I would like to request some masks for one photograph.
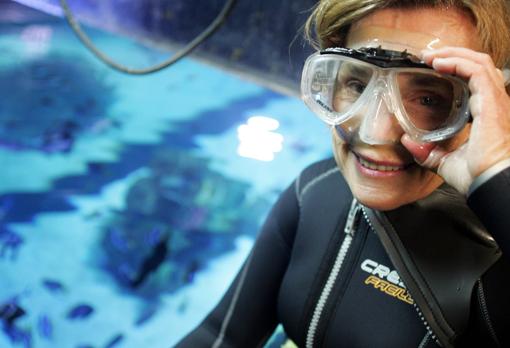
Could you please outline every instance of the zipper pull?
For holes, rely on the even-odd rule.
[[[361,209],[361,206],[355,198],[353,198],[349,212],[344,230],[344,233],[348,234],[352,236],[353,236],[359,220],[359,213]]]

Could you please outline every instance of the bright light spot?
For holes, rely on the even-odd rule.
[[[21,40],[24,42],[27,54],[33,56],[41,56],[47,54],[50,46],[50,42],[53,34],[53,30],[51,27],[44,25],[30,25],[24,29],[21,33]]]
[[[276,120],[268,117],[260,116],[253,116],[246,123],[238,127],[238,136],[240,143],[237,150],[238,154],[243,157],[250,158],[262,161],[272,161],[274,158],[274,154],[281,151],[284,138],[281,134],[274,132],[279,126],[279,122]]]
[[[275,119],[263,116],[253,116],[248,119],[247,124],[251,127],[260,129],[264,129],[268,131],[272,131],[278,129],[279,127],[279,122]]]

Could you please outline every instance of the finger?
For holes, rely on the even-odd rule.
[[[469,81],[468,84],[472,94],[479,93],[483,95],[494,94],[496,90],[504,88],[503,83],[495,84],[486,67],[466,59],[457,57],[450,57],[448,58],[437,58],[433,60],[432,65],[435,70],[441,73],[455,75],[465,79]]]
[[[475,119],[481,116],[482,115],[483,105],[483,101],[482,97],[478,94],[473,94],[469,99],[469,108],[471,116]]]
[[[472,50],[467,48],[459,47],[446,47],[434,50],[426,50],[422,51],[422,59],[428,64],[432,66],[435,59],[440,58],[450,58],[454,57],[461,58],[471,61],[478,64],[484,68],[494,81],[499,84],[504,82],[504,80],[499,69],[497,69],[490,55]]]
[[[479,64],[486,65],[490,65],[495,67],[492,58],[488,54],[463,47],[446,46],[441,48],[429,50],[424,50],[421,52],[422,58],[425,62],[429,63],[435,58],[459,57],[471,60]]]
[[[465,156],[465,152],[467,148],[467,144],[463,144],[457,151],[449,153],[443,157],[438,167],[437,172],[445,181],[455,188],[461,193],[466,194],[470,186],[473,181],[473,177],[468,169],[468,165]]]
[[[446,47],[441,49],[435,50],[423,51],[423,60],[428,64],[432,65],[433,60],[437,58],[447,58],[454,57],[466,59],[478,64],[484,67],[490,73],[491,77],[498,81],[498,82],[502,81],[501,70],[497,68],[491,56],[485,53],[479,52],[474,51],[466,48],[458,47]]]

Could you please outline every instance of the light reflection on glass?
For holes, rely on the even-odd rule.
[[[12,0],[14,1],[24,5],[47,13],[56,16],[62,16],[63,14],[61,7],[56,4],[54,4],[47,2],[43,0]]]
[[[261,116],[255,116],[248,119],[247,123],[238,127],[238,133],[239,145],[237,151],[239,156],[264,161],[271,161],[274,159],[274,155],[282,150],[284,138],[281,134],[274,132],[279,126],[279,122],[272,118]]]
[[[28,55],[33,56],[41,56],[47,54],[50,46],[50,42],[53,34],[53,30],[50,26],[40,25],[30,25],[22,30],[21,35],[21,39],[25,45],[25,50]]]

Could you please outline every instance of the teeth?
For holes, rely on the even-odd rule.
[[[367,161],[360,157],[357,157],[362,166],[367,168],[369,169],[381,171],[396,171],[404,169],[402,168],[404,167],[398,166],[376,165],[376,164]]]

